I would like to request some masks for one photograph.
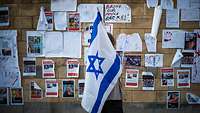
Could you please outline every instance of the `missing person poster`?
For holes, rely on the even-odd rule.
[[[79,76],[79,65],[80,63],[78,59],[68,59],[66,62],[67,73],[66,74],[67,78],[78,78]]]
[[[185,35],[185,48],[184,49],[186,50],[195,51],[197,46],[196,44],[197,40],[197,33],[191,32],[186,32]]]
[[[9,88],[0,88],[0,105],[8,105],[9,103],[8,89]]]
[[[53,31],[53,12],[51,11],[45,11],[45,15],[47,20],[48,25],[47,26],[47,30],[49,31]]]
[[[161,86],[174,86],[174,73],[173,68],[162,68],[160,69],[161,75]]]
[[[85,81],[84,79],[79,79],[78,82],[78,97],[81,98],[82,98],[84,89]]]
[[[125,87],[133,87],[137,88],[138,86],[139,71],[140,70],[132,69],[126,69],[126,76]]]
[[[143,86],[143,88],[141,89],[146,90],[154,90],[154,83],[155,85],[154,80],[154,76],[152,72],[142,72]]]
[[[55,78],[55,72],[54,67],[55,69],[55,64],[53,60],[47,59],[43,60],[42,61],[42,72],[43,78]]]
[[[23,105],[24,104],[23,99],[23,88],[11,88],[10,91],[11,95],[10,93],[11,97],[11,105]]]
[[[46,79],[45,82],[45,97],[58,97],[58,81],[55,79]]]
[[[180,92],[178,91],[168,91],[167,94],[167,109],[178,109],[180,106]]]
[[[124,59],[125,65],[125,67],[129,68],[134,67],[141,66],[141,62],[142,56],[140,55],[125,55]]]
[[[190,70],[188,69],[179,69],[181,70],[177,70],[177,88],[190,88]]]
[[[62,83],[62,89],[63,93],[62,91],[62,97],[75,97],[75,80],[63,80]]]
[[[194,59],[194,52],[186,51],[182,51],[183,58],[182,56],[181,61],[181,67],[192,67],[193,65],[194,60],[193,62]]]
[[[23,76],[36,76],[36,58],[30,58],[27,57],[23,58],[24,67],[23,68]]]
[[[41,88],[39,86],[35,81],[31,81],[30,88],[31,89],[30,92],[30,98],[33,99],[42,99],[43,97],[43,92]]]
[[[81,24],[80,21],[80,14],[76,12],[71,13],[73,12],[69,13],[68,14],[68,31],[79,31],[80,29]]]

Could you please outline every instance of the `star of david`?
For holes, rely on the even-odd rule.
[[[100,73],[101,75],[103,72],[102,67],[101,69],[101,64],[102,64],[105,58],[101,57],[98,56],[98,52],[97,51],[96,55],[90,55],[88,56],[89,64],[88,69],[87,67],[87,72],[94,72],[94,73],[96,77],[97,80]]]

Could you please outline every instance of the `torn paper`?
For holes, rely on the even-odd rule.
[[[157,37],[157,35],[159,28],[161,18],[162,14],[162,10],[161,6],[156,6],[158,7],[155,7],[154,11],[154,15],[152,24],[151,35],[152,36],[155,38]]]
[[[179,28],[179,9],[168,9],[170,10],[166,10],[166,27],[169,28]]]
[[[47,30],[48,28],[48,24],[46,16],[44,11],[44,7],[41,7],[40,10],[40,14],[37,26],[37,30]]]
[[[155,7],[158,5],[158,0],[146,0],[147,4],[147,6],[148,8]]]
[[[180,67],[181,59],[183,56],[182,51],[181,53],[181,49],[177,49],[176,53],[171,64],[172,67]]]
[[[163,67],[163,54],[145,54],[145,67]]]
[[[157,38],[153,37],[150,33],[145,33],[145,39],[144,37],[147,49],[148,52],[156,52]]]
[[[186,93],[186,99],[189,105],[190,104],[200,104],[200,97],[191,93]]]

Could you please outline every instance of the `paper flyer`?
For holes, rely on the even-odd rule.
[[[183,56],[182,51],[181,53],[181,49],[177,49],[177,50],[174,57],[173,56],[173,60],[171,64],[172,67],[180,67],[181,59]]]
[[[174,9],[174,4],[173,0],[161,0],[161,5],[162,9]]]
[[[166,27],[169,28],[179,28],[179,19],[180,15],[179,17],[180,13],[180,10],[178,9],[169,9],[167,10],[166,11]]]
[[[145,67],[163,67],[163,56],[165,55],[161,54],[145,54]]]
[[[191,82],[194,83],[200,83],[200,54],[199,53],[195,53],[194,56],[192,69],[192,73]]]
[[[44,7],[40,7],[40,14],[37,25],[37,31],[44,31],[48,29],[48,24],[46,16],[44,11]]]
[[[66,67],[67,73],[66,74],[67,78],[78,78],[79,76],[79,67],[80,63],[78,59],[68,59],[66,62]]]
[[[36,58],[32,58],[24,57],[23,60],[24,65],[23,70],[23,76],[36,76]]]
[[[8,88],[0,88],[0,105],[9,105],[9,95]]]
[[[31,88],[30,93],[30,98],[33,99],[42,99],[43,97],[43,91],[35,81],[31,81],[30,86],[30,90]]]
[[[7,7],[0,7],[0,26],[9,26],[9,8]]]
[[[67,12],[60,12],[62,11],[58,12],[57,11],[52,13],[54,13],[54,20],[55,30],[66,30],[68,26],[67,25]]]
[[[76,11],[77,4],[77,0],[51,0],[51,11]]]
[[[53,60],[52,60],[44,59],[46,60],[42,60],[42,74],[43,78],[55,78],[55,64]]]
[[[193,51],[195,51],[197,46],[196,43],[197,45],[197,33],[191,32],[186,32],[185,35],[185,46],[184,50]]]
[[[140,70],[132,69],[126,69],[126,76],[125,87],[133,87],[137,88],[138,86],[139,71]]]
[[[79,79],[78,82],[78,97],[81,98],[82,98],[84,89],[85,81],[84,79]]]
[[[193,66],[194,58],[194,52],[188,52],[183,50],[182,53],[183,57],[181,59],[181,67],[192,67]]]
[[[174,73],[173,68],[162,68],[160,69],[161,75],[161,86],[174,86]]]
[[[176,109],[180,108],[180,91],[168,91],[167,94],[167,109]]]
[[[45,15],[47,20],[47,30],[49,31],[53,31],[53,22],[54,24],[53,16],[53,12],[51,11],[45,11]]]
[[[45,97],[58,97],[58,81],[55,79],[45,79]]]
[[[74,13],[70,12],[72,13],[68,13],[68,31],[79,31],[81,26],[80,19],[80,14],[77,12],[72,12]]]
[[[10,90],[10,94],[11,102],[10,100],[11,105],[23,105],[24,104],[23,97],[23,88],[11,88]]]
[[[63,93],[62,91],[62,97],[75,97],[75,80],[63,80],[62,83],[62,89]]]
[[[189,105],[190,104],[200,104],[200,97],[194,94],[190,93],[186,93],[186,99]]]
[[[190,88],[190,70],[188,69],[180,69],[182,70],[177,70],[177,75],[176,73],[177,77],[177,88]]]
[[[145,33],[145,38],[144,38],[147,49],[148,52],[156,52],[157,38],[152,36],[150,33]]]
[[[139,66],[141,66],[142,56],[138,54],[139,55],[135,54],[133,55],[125,55],[123,59],[125,63],[125,67],[129,68]]]
[[[145,90],[154,90],[154,84],[155,84],[154,80],[154,76],[152,72],[142,72],[143,85],[142,89]]]

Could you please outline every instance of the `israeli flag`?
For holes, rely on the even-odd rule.
[[[93,28],[90,45],[88,52],[87,62],[85,80],[85,86],[81,105],[87,112],[92,113],[100,113],[104,104],[107,99],[108,96],[117,82],[120,75],[121,75],[122,65],[120,59],[121,58],[117,55],[115,50],[102,23],[102,19],[100,13],[101,12],[98,12],[97,17],[94,23],[93,24]]]

